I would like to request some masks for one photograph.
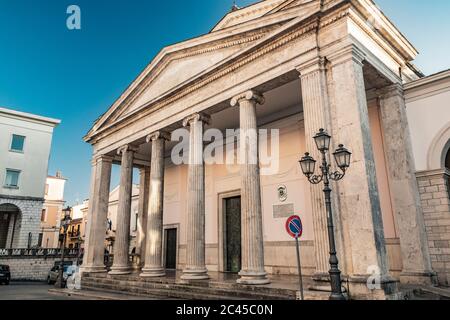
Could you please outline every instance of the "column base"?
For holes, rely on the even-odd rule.
[[[207,272],[209,271],[205,268],[206,269],[187,269],[183,270],[183,274],[180,278],[182,279],[180,280],[207,280],[210,278]]]
[[[351,300],[403,300],[402,293],[400,292],[398,287],[399,281],[395,279],[388,275],[380,277],[380,278],[377,284],[373,284],[372,289],[368,284],[368,279],[373,275],[364,275],[358,276],[354,275],[348,277],[346,282],[343,281],[343,286],[348,285],[348,293]]]
[[[239,274],[240,278],[236,281],[238,284],[249,285],[265,285],[270,283],[270,281],[267,277],[267,273],[265,272],[242,271],[241,271]]]
[[[423,272],[419,272],[403,271],[400,275],[400,282],[403,284],[424,285],[422,286],[437,286],[438,284],[437,274],[435,272],[427,271]]]
[[[166,275],[165,269],[160,267],[151,268],[153,267],[145,268],[145,266],[142,270],[142,272],[140,275],[140,277],[146,278],[163,277]]]
[[[312,277],[312,278],[315,282],[328,283],[330,282],[330,276],[328,272],[315,272]]]
[[[130,266],[112,266],[111,269],[111,271],[107,274],[112,275],[127,275],[132,273],[132,270]]]
[[[82,266],[80,269],[80,273],[106,273],[107,271],[106,267],[104,266]]]

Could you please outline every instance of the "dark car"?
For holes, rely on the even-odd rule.
[[[0,265],[0,284],[3,283],[7,285],[9,285],[11,276],[10,273],[10,269],[8,265]]]

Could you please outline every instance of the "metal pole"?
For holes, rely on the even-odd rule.
[[[330,276],[331,288],[331,293],[330,300],[346,300],[342,292],[341,279],[341,272],[338,267],[338,260],[336,252],[335,240],[334,233],[334,228],[331,203],[331,193],[332,191],[329,185],[329,167],[327,162],[326,155],[324,151],[322,151],[322,169],[324,185],[325,202],[327,214],[327,221],[328,233],[330,252],[330,258],[329,262],[331,267],[329,271]]]
[[[300,288],[301,300],[304,300],[304,298],[303,282],[302,277],[301,263],[300,252],[300,247],[299,243],[298,236],[295,237],[296,241],[296,246],[297,258],[298,268],[299,280]]]
[[[66,233],[66,228],[63,228],[63,238],[61,248],[62,246],[61,253],[61,260],[60,265],[59,276],[57,284],[57,287],[62,288],[64,288],[64,283],[63,279],[64,273],[64,255],[65,251]]]

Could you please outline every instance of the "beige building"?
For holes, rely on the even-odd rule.
[[[318,281],[327,281],[329,266],[327,219],[321,186],[312,186],[302,173],[298,161],[307,151],[320,160],[312,137],[323,127],[332,135],[332,151],[341,143],[352,151],[352,162],[343,179],[333,184],[333,200],[332,204],[340,269],[353,297],[387,298],[398,291],[399,284],[431,284],[434,280],[420,199],[404,97],[404,85],[419,79],[421,73],[411,64],[418,52],[371,0],[343,1],[266,0],[227,14],[208,34],[164,48],[112,106],[94,125],[85,138],[93,147],[91,190],[83,270],[87,273],[106,272],[103,257],[112,163],[121,166],[113,265],[108,274],[116,276],[132,272],[129,256],[131,218],[134,214],[132,203],[133,168],[140,168],[140,188],[136,253],[142,257],[138,275],[143,278],[162,277],[174,262],[185,281],[207,279],[209,272],[239,272],[238,283],[246,285],[268,284],[273,274],[296,274],[295,243],[285,232],[286,218],[296,212],[303,218],[304,232],[301,242],[303,271]],[[381,287],[370,291],[366,282],[376,269]]]
[[[48,176],[46,180],[44,201],[41,217],[41,232],[39,236],[38,246],[45,248],[57,248],[60,246],[59,239],[61,220],[63,217],[62,211],[65,203],[64,198],[64,190],[67,179],[62,176],[61,172],[57,172],[55,176]]]

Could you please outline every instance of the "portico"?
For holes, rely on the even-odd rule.
[[[337,242],[341,269],[355,297],[386,298],[396,292],[398,283],[431,283],[433,277],[426,241],[410,142],[402,90],[403,83],[417,78],[417,72],[411,63],[417,52],[371,1],[301,1],[267,0],[228,14],[210,33],[163,49],[137,79],[96,123],[84,139],[94,147],[89,216],[83,270],[88,273],[106,272],[103,262],[108,197],[112,163],[121,165],[118,223],[113,265],[109,273],[114,276],[128,274],[137,269],[142,278],[165,277],[165,225],[178,225],[177,268],[183,271],[182,281],[208,281],[208,271],[228,272],[227,260],[235,259],[240,268],[238,284],[263,285],[270,283],[271,274],[291,274],[296,273],[293,244],[284,233],[283,224],[288,215],[299,212],[307,228],[301,245],[306,274],[318,281],[326,281],[329,266],[326,221],[322,190],[310,186],[300,172],[298,161],[307,150],[315,156],[312,136],[321,128],[326,128],[334,138],[333,143],[343,143],[353,151],[352,165],[345,180],[333,187]],[[130,206],[133,166],[141,169],[140,235],[136,252],[140,254],[139,265],[132,266],[129,257]],[[233,232],[240,233],[240,248],[233,256],[228,242]],[[370,291],[366,280],[375,274],[381,286]],[[178,131],[183,128],[188,131],[187,141],[178,142]],[[211,128],[223,134],[224,140],[211,139]],[[184,150],[184,163],[175,163],[174,156]],[[226,162],[211,161],[220,157],[220,150],[226,150]],[[240,198],[240,207],[236,209],[227,199]],[[232,210],[241,219],[226,220]],[[277,193],[280,187],[288,193],[282,197]],[[227,129],[240,130],[230,134]]]

